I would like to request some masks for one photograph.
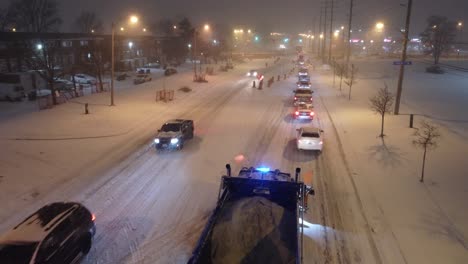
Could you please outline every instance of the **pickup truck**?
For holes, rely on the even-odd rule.
[[[154,140],[154,145],[157,150],[166,149],[177,149],[179,150],[183,148],[186,141],[194,137],[194,124],[193,120],[177,119],[166,121],[158,132]]]
[[[222,177],[219,191],[217,204],[207,222],[190,259],[188,264],[240,263],[247,264],[266,263],[271,264],[294,263],[302,263],[303,227],[301,220],[307,207],[307,196],[315,193],[312,188],[299,181],[300,168],[296,168],[295,178],[291,178],[291,174],[267,168],[242,168],[237,177],[231,177],[231,166],[226,164],[227,175]]]

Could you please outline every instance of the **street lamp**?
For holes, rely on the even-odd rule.
[[[41,44],[37,44],[36,46],[37,50],[42,50],[43,49],[43,45]]]
[[[376,23],[375,27],[378,32],[382,32],[384,28],[384,24],[381,22],[377,22],[379,23]]]
[[[113,22],[112,21],[111,28],[112,33],[111,38],[111,100],[110,105],[114,107],[114,85],[115,65],[115,23]],[[131,15],[129,19],[130,24],[134,24],[138,23],[138,17],[134,15]],[[133,46],[133,42],[129,42],[129,47]],[[124,30],[123,26],[119,29],[124,32]]]
[[[210,26],[207,24],[204,25],[204,30],[207,31],[211,30],[210,29]]]

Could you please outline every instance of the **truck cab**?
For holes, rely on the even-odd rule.
[[[162,126],[159,130],[154,140],[155,149],[159,150],[164,149],[182,149],[186,141],[194,137],[194,125],[193,120],[177,119],[166,121]]]

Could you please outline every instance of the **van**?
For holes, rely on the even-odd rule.
[[[21,83],[20,76],[17,74],[0,74],[0,100],[15,101],[20,101],[25,95],[25,90]]]

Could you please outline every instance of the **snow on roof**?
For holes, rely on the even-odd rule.
[[[63,220],[63,216],[67,215],[80,206],[74,203],[54,203],[44,206],[32,215],[27,218],[21,223],[0,237],[0,243],[23,242],[39,242],[45,238],[50,233],[53,228],[51,228]]]

